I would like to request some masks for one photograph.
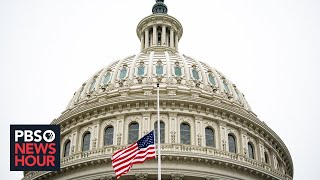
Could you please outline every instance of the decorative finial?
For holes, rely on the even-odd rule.
[[[160,13],[167,14],[168,8],[167,10],[167,6],[164,4],[164,0],[156,0],[156,4],[153,6],[152,10],[153,14]]]

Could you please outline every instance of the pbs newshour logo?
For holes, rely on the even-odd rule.
[[[13,171],[60,171],[60,125],[10,125],[10,170]]]

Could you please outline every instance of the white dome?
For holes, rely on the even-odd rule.
[[[52,124],[59,124],[61,128],[61,170],[57,172],[25,172],[24,180],[43,179],[51,179],[62,180],[67,179],[88,180],[114,179],[114,171],[110,162],[113,153],[128,146],[155,128],[155,123],[158,119],[157,115],[157,84],[159,84],[160,100],[160,119],[162,123],[160,148],[163,168],[162,173],[162,180],[202,180],[223,179],[236,180],[240,179],[253,180],[275,179],[288,180],[293,180],[293,164],[290,153],[281,138],[253,113],[244,96],[234,84],[220,72],[206,64],[188,56],[183,55],[178,52],[178,44],[183,32],[182,26],[178,20],[166,14],[168,9],[161,0],[157,0],[156,4],[153,8],[153,14],[140,21],[136,31],[141,43],[141,53],[119,60],[100,70],[87,80],[83,84],[74,95],[62,115],[53,121]],[[157,160],[150,160],[138,166],[134,166],[130,172],[124,175],[124,179],[157,179]]]
[[[179,53],[178,52],[172,53],[164,51],[156,52],[153,51],[149,53],[140,52],[140,54],[128,57],[117,61],[99,71],[86,81],[74,95],[67,108],[67,109],[71,109],[79,104],[83,101],[89,100],[93,97],[117,93],[121,93],[121,90],[126,88],[135,89],[135,93],[140,89],[142,93],[145,87],[155,86],[160,82],[160,86],[168,91],[173,90],[177,94],[195,93],[210,100],[222,98],[235,105],[250,111],[251,109],[243,95],[236,86],[225,76],[220,72],[206,64],[190,57]],[[163,66],[163,72],[156,72],[156,66]]]

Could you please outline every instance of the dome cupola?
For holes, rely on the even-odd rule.
[[[139,23],[136,30],[138,38],[140,39],[141,45],[141,51],[145,52],[156,51],[163,51],[178,52],[178,44],[183,32],[183,29],[181,24],[178,20],[171,16],[167,14],[167,7],[164,3],[164,0],[157,0],[155,4],[152,9],[153,14],[142,19]]]

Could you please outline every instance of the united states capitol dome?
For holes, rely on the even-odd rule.
[[[95,73],[78,88],[62,115],[51,123],[61,125],[61,172],[25,172],[23,179],[94,179],[99,180],[116,179],[111,163],[111,157],[114,152],[125,147],[134,142],[150,131],[156,128],[157,120],[157,83],[160,88],[160,129],[162,161],[162,179],[183,180],[214,180],[219,179],[238,180],[243,179],[247,180],[270,179],[293,180],[293,164],[289,151],[280,137],[253,113],[244,95],[235,84],[219,71],[207,64],[190,56],[179,53],[178,45],[183,33],[183,27],[178,20],[167,14],[168,9],[163,0],[157,0],[152,10],[152,14],[141,20],[138,24],[136,32],[141,44],[141,52],[113,62]],[[119,179],[135,179],[140,180],[157,179],[157,159],[133,166],[132,170]]]

